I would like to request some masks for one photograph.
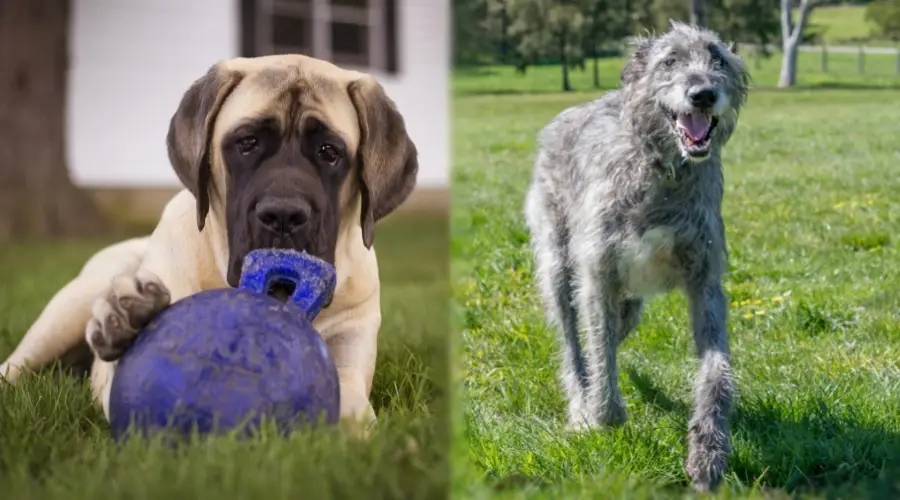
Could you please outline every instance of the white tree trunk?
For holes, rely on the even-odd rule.
[[[800,44],[795,43],[791,44],[785,42],[783,49],[782,62],[778,85],[779,88],[786,88],[794,86],[796,81],[798,46]]]
[[[796,24],[793,23],[792,14],[793,1],[789,0],[781,0],[781,15],[782,47],[783,53],[781,70],[777,87],[784,88],[795,86],[796,82],[798,51],[802,38],[802,33],[807,23],[810,13],[818,4],[820,0],[801,0]]]

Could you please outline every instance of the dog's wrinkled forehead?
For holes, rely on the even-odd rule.
[[[341,137],[352,154],[356,153],[360,140],[360,130],[357,112],[347,91],[349,78],[346,73],[329,71],[328,67],[322,70],[314,65],[281,63],[261,66],[255,71],[248,72],[224,103],[216,120],[213,139],[214,143],[219,143],[225,134],[242,124],[261,119],[274,119],[282,130],[299,130],[307,119],[315,118]]]

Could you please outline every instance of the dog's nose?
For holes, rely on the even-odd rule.
[[[303,202],[293,200],[273,199],[261,201],[256,208],[256,215],[260,223],[269,230],[282,235],[291,235],[295,233],[306,225],[310,216],[310,209],[309,205]]]
[[[717,94],[714,88],[708,87],[695,87],[689,92],[688,96],[694,106],[701,108],[709,108],[713,106],[717,99]]]

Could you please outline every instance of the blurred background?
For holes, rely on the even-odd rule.
[[[792,87],[799,82],[807,86],[900,86],[900,3],[896,0],[853,1],[825,0],[455,0],[454,15],[456,91],[463,94],[586,90],[614,87],[618,81],[619,59],[627,52],[630,37],[666,29],[670,19],[698,23],[716,31],[746,58],[757,86]]]
[[[406,490],[434,499],[445,487],[448,271],[450,5],[444,0],[2,0],[0,8],[0,204],[0,358],[7,357],[54,293],[75,276],[90,255],[119,238],[150,233],[167,201],[181,188],[168,160],[165,142],[169,122],[184,92],[219,59],[297,51],[374,75],[397,103],[419,152],[418,186],[405,205],[379,225],[376,238],[382,284],[382,326],[377,369],[371,399],[383,424],[368,447],[321,439],[297,444],[274,442],[265,447],[224,442],[216,444],[223,457],[197,450],[174,461],[168,451],[140,447],[122,453],[109,442],[104,418],[90,403],[89,391],[82,381],[51,370],[26,380],[14,390],[0,390],[0,482],[9,498],[91,498],[102,488],[104,498],[138,489],[150,499],[172,494],[204,499],[240,492],[251,497],[288,498],[299,489],[315,497],[330,494],[358,497],[359,492]],[[125,465],[140,462],[140,471]]]

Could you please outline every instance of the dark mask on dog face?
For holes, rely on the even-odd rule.
[[[290,123],[288,128],[282,130],[277,119],[259,119],[236,127],[223,138],[221,146],[228,179],[225,205],[229,238],[229,258],[228,281],[233,287],[238,282],[244,256],[255,248],[286,248],[302,250],[334,264],[335,247],[340,215],[340,189],[352,168],[352,159],[343,140],[324,123],[310,116],[301,123]]]

